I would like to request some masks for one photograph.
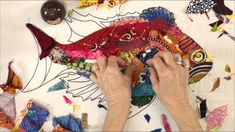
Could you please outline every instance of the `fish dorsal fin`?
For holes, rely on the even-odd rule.
[[[144,19],[145,20],[151,21],[155,19],[162,19],[172,24],[176,25],[175,21],[174,14],[165,8],[158,6],[160,7],[153,7],[143,10],[144,11],[140,14],[140,18]]]

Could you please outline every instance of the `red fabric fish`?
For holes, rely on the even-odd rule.
[[[151,87],[151,83],[149,79],[149,74],[145,68],[149,66],[146,63],[147,59],[151,58],[158,52],[166,49],[173,53],[179,53],[183,58],[185,57],[190,59],[190,73],[189,84],[194,83],[198,81],[208,73],[212,67],[212,61],[209,55],[190,37],[182,32],[176,25],[173,13],[162,7],[155,7],[146,9],[136,18],[129,18],[121,19],[112,23],[110,26],[99,30],[77,41],[70,44],[62,44],[56,41],[45,33],[32,24],[25,24],[28,28],[35,36],[41,48],[40,60],[48,56],[53,62],[60,64],[65,65],[69,68],[76,70],[78,74],[82,75],[89,78],[91,71],[91,64],[86,62],[85,59],[95,59],[103,55],[107,57],[113,55],[118,56],[127,62],[127,66],[133,62],[137,67],[133,76],[133,80],[132,99],[132,104],[142,106],[150,102],[154,95],[155,95]],[[140,100],[144,101],[141,103],[138,101]]]
[[[48,56],[55,62],[58,62],[58,60],[53,60],[56,57],[51,54],[53,52],[61,52],[71,60],[77,61],[80,58],[86,58],[90,59],[89,55],[98,54],[96,58],[102,55],[108,56],[113,55],[119,56],[121,52],[126,52],[130,51],[139,50],[138,53],[145,50],[146,48],[159,47],[163,47],[175,53],[179,53],[183,56],[190,55],[191,70],[190,72],[191,76],[192,76],[200,71],[204,73],[208,72],[211,68],[212,63],[211,60],[207,60],[209,57],[195,41],[187,35],[181,32],[176,26],[169,23],[163,20],[159,19],[155,19],[154,21],[122,25],[116,26],[112,26],[99,30],[84,38],[73,43],[69,44],[62,44],[56,41],[40,30],[31,24],[27,24],[27,27],[30,29],[37,39],[42,50],[40,57],[40,59]],[[194,79],[193,81],[197,82],[200,78],[204,77],[202,73],[201,75]],[[170,44],[163,36],[167,36],[171,41]],[[152,41],[156,42],[155,45],[149,45]],[[72,56],[73,52],[78,53],[78,55]],[[86,52],[86,54],[81,55],[80,53]]]

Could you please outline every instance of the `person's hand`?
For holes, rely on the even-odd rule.
[[[153,67],[149,69],[150,74],[150,78],[152,85],[153,89],[161,102],[166,108],[175,120],[179,127],[181,131],[200,131],[202,130],[198,121],[197,115],[191,106],[189,102],[188,95],[188,88],[189,68],[188,70],[189,64],[189,60],[187,59],[181,59],[180,55],[176,55],[173,57],[173,56],[170,52],[166,51],[164,51],[157,53],[154,57],[154,58],[148,60],[146,63]],[[174,57],[178,58],[178,62],[177,60],[176,63]]]
[[[92,68],[93,74],[91,74],[90,78],[93,82],[97,84],[97,85],[103,92],[105,96],[106,100],[108,104],[108,110],[103,128],[103,131],[121,131],[124,126],[127,119],[130,111],[131,89],[131,84],[132,82],[131,77],[134,71],[134,68],[132,64],[128,69],[127,68],[124,74],[120,72],[119,66],[120,67],[124,67],[125,65],[125,61],[117,57],[113,56],[112,56],[108,58],[104,57],[98,58],[97,63],[93,64]]]
[[[109,58],[103,57],[101,57],[97,59],[97,63],[93,64],[92,68],[93,74],[91,74],[90,78],[93,82],[97,84],[98,87],[102,90],[104,94],[109,107],[112,105],[120,104],[121,103],[125,103],[122,105],[127,105],[128,107],[130,106],[131,94],[131,84],[132,82],[131,77],[134,70],[134,66],[131,66],[126,70],[124,74],[122,73],[121,72],[119,67],[124,67],[125,65],[125,61],[115,56],[110,56]]]
[[[157,95],[162,104],[169,110],[174,109],[174,107],[181,107],[185,105],[189,105],[188,94],[188,84],[189,72],[188,67],[184,67],[176,63],[173,56],[170,52],[166,51],[164,51],[157,53],[154,57],[154,58],[148,60],[147,63],[148,64],[152,66],[152,68],[149,68],[150,75],[150,79],[152,83],[153,89]],[[188,66],[189,64],[189,60],[185,59],[184,58],[183,63],[183,64]]]

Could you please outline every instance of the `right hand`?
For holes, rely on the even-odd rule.
[[[154,90],[157,96],[161,102],[169,111],[170,112],[179,108],[186,108],[191,105],[189,105],[188,94],[188,84],[189,72],[188,68],[186,68],[182,66],[175,63],[173,55],[168,51],[163,51],[158,53],[153,57],[146,62],[153,67],[149,69],[150,75],[150,79]],[[183,60],[183,63],[189,65],[189,60]]]

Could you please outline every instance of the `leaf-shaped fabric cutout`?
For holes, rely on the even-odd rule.
[[[218,87],[219,89],[220,83],[220,78],[217,78],[213,85],[213,89],[212,87],[211,92],[215,91]]]

